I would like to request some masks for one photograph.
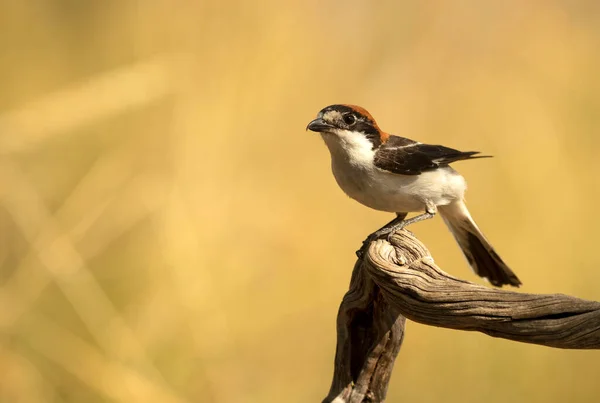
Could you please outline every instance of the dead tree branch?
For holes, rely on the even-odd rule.
[[[461,330],[479,331],[494,337],[567,349],[600,349],[600,302],[589,301],[561,294],[530,294],[485,287],[452,277],[437,267],[427,249],[409,231],[401,231],[394,236],[393,245],[381,240],[372,242],[364,258],[356,263],[349,288],[340,306],[337,324],[338,337],[333,382],[329,393],[324,402],[352,403],[365,402],[380,402],[384,400],[395,358],[400,348],[404,334],[404,317],[424,324]]]

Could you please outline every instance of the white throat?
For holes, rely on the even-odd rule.
[[[334,164],[339,163],[348,163],[356,167],[361,167],[371,169],[375,153],[372,142],[366,138],[364,134],[350,131],[337,129],[335,133],[321,133],[322,137],[329,149]]]

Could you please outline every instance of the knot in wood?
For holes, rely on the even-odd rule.
[[[402,266],[411,264],[425,258],[431,259],[431,255],[425,246],[410,232],[404,229],[394,234],[391,240],[391,244],[394,248],[396,253],[397,264]]]

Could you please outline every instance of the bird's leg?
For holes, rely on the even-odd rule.
[[[397,232],[409,225],[432,218],[436,215],[437,209],[435,205],[429,202],[428,202],[426,206],[425,213],[416,216],[406,220],[402,220],[392,226],[387,228],[383,228],[378,231],[379,236],[387,235],[387,240],[391,241],[392,236]]]
[[[409,225],[432,218],[436,215],[437,209],[435,205],[428,202],[424,213],[406,220],[407,213],[397,213],[397,217],[378,230],[368,236],[363,243],[362,247],[355,254],[361,259],[364,253],[370,242],[387,234],[387,240],[391,241],[392,236],[397,232]]]
[[[366,249],[371,242],[376,239],[383,235],[388,234],[390,228],[393,228],[398,225],[402,223],[406,217],[407,213],[396,213],[397,215],[395,218],[386,224],[378,230],[372,233],[364,240],[362,245],[360,249],[356,251],[356,255],[360,258],[362,257]]]

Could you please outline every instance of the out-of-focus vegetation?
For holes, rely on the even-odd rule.
[[[335,343],[335,315],[348,283],[356,249],[365,235],[391,218],[363,207],[343,196],[329,172],[329,155],[318,136],[303,129],[321,108],[332,103],[355,103],[369,108],[384,129],[427,142],[483,151],[497,158],[455,165],[469,180],[468,203],[478,223],[524,282],[524,292],[563,292],[600,300],[597,202],[600,197],[600,3],[596,1],[409,2],[323,1],[282,2],[204,1],[5,1],[0,4],[0,402],[318,402],[329,389]],[[480,334],[437,329],[410,323],[391,383],[389,401],[444,402],[591,402],[600,400],[600,353],[556,350],[498,340]],[[440,219],[413,227],[430,248],[438,263],[452,274],[477,282]]]

